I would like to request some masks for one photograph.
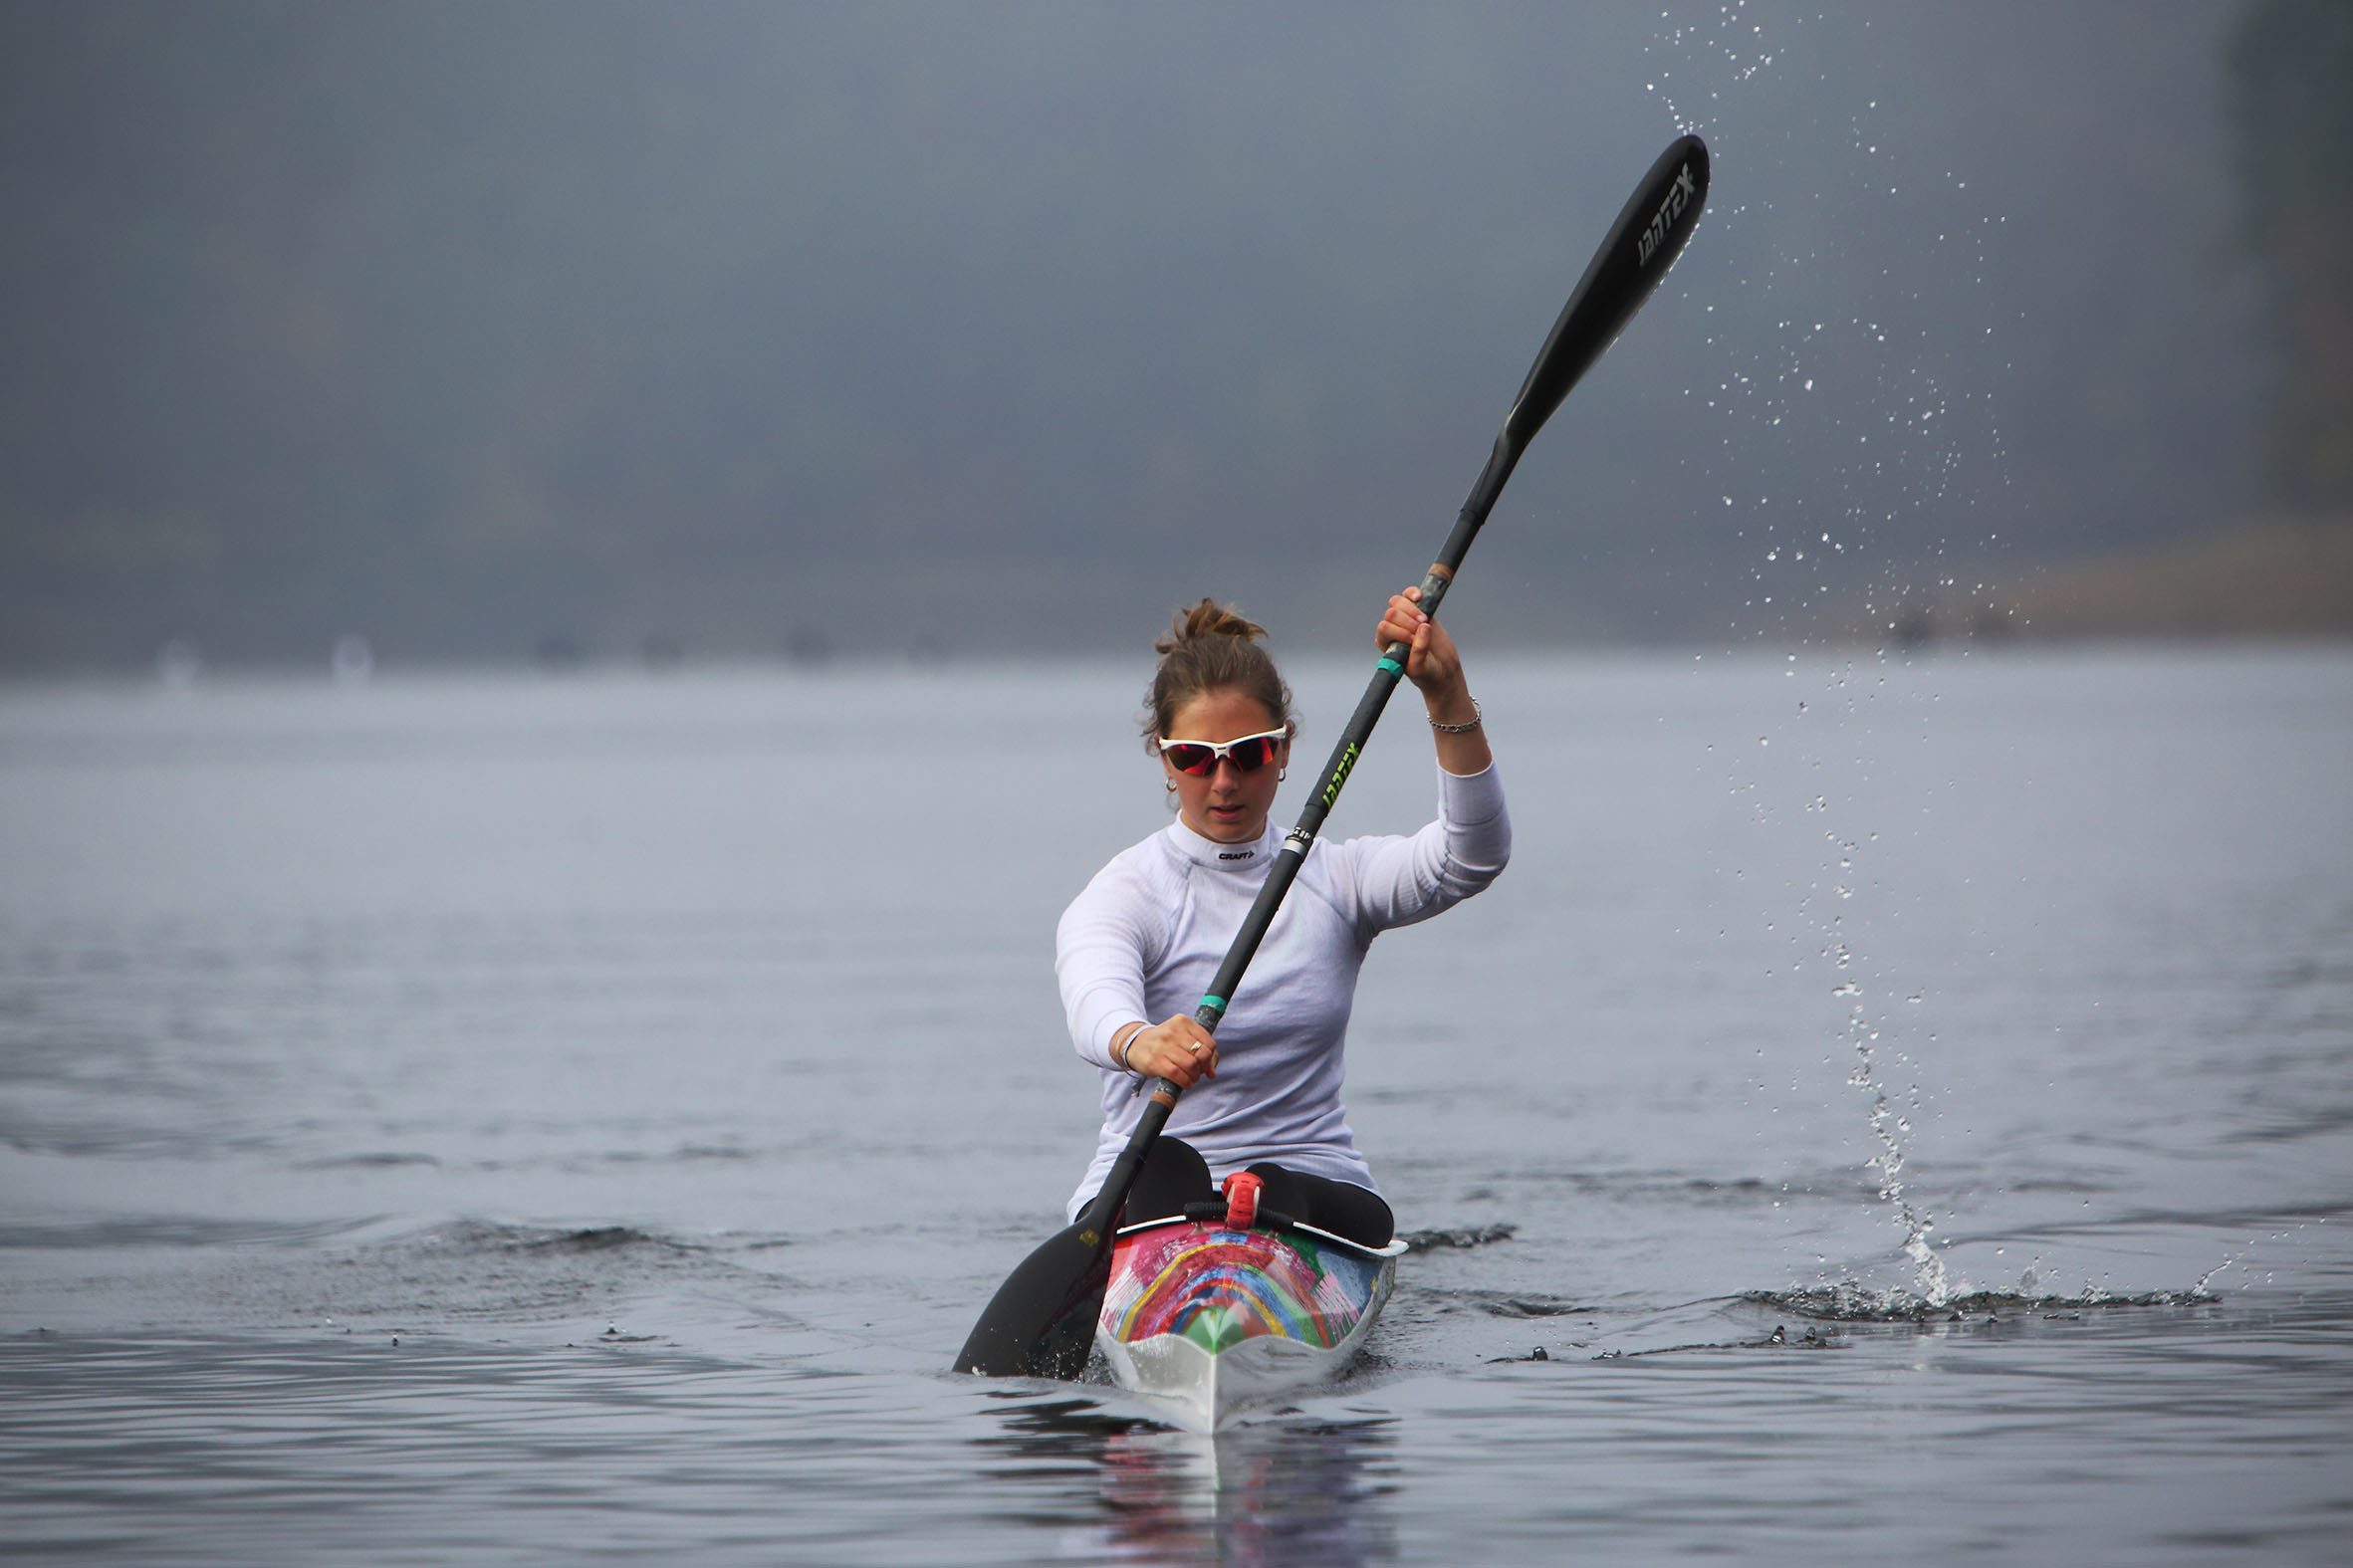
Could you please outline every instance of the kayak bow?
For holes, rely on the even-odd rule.
[[[1171,1409],[1185,1427],[1213,1431],[1240,1410],[1336,1377],[1354,1359],[1390,1295],[1402,1240],[1375,1250],[1304,1225],[1276,1230],[1170,1217],[1129,1228],[1117,1233],[1096,1341],[1120,1387]]]

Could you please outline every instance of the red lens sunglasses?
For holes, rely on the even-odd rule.
[[[1219,759],[1229,759],[1242,774],[1254,773],[1276,758],[1279,748],[1290,737],[1287,727],[1218,743],[1181,740],[1159,740],[1157,745],[1162,756],[1180,773],[1197,777],[1212,774]]]

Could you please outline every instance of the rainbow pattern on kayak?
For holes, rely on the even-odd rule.
[[[1280,1337],[1327,1350],[1343,1341],[1363,1316],[1378,1286],[1382,1262],[1299,1235],[1195,1223],[1157,1227],[1118,1237],[1100,1323],[1113,1338],[1132,1345],[1165,1334],[1182,1335],[1213,1354],[1254,1337]]]

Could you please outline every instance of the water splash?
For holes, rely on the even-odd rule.
[[[1773,64],[1776,46],[1766,38],[1764,23],[1752,21],[1746,13],[1747,0],[1724,0],[1712,14],[1677,23],[1673,11],[1661,13],[1662,31],[1654,41],[1656,57],[1645,91],[1658,96],[1680,131],[1702,130],[1712,113],[1695,95],[1678,104],[1679,82],[1688,77],[1694,95],[1704,93],[1705,106],[1720,107],[1724,88],[1745,86]],[[1803,17],[1784,18],[1787,26],[1802,26]],[[1653,55],[1653,46],[1645,45],[1644,55]]]
[[[1932,1240],[1933,1219],[1913,1204],[1904,1189],[1905,1138],[1912,1127],[1909,1118],[1897,1110],[1884,1086],[1877,1079],[1873,1057],[1880,1030],[1871,1026],[1859,1000],[1850,1007],[1846,1031],[1857,1061],[1846,1082],[1871,1097],[1870,1127],[1880,1149],[1867,1164],[1878,1174],[1878,1198],[1894,1207],[1907,1232],[1902,1251],[1913,1267],[1915,1288],[1921,1300],[1930,1307],[1945,1306],[1953,1296],[1953,1285],[1942,1258],[1935,1251]],[[1852,959],[1843,941],[1835,946],[1835,965],[1844,972]],[[1842,993],[1853,995],[1851,983],[1841,988]]]
[[[2305,1230],[2306,1226],[2325,1224],[2329,1216],[2319,1215],[2296,1223],[2288,1228],[2249,1237],[2242,1243],[2229,1252],[2216,1264],[2202,1273],[2191,1288],[2193,1294],[2204,1295],[2209,1293],[2211,1281],[2226,1271],[2241,1265],[2246,1257],[2266,1241],[2275,1242],[2286,1240]]]
[[[2199,1287],[2118,1296],[2093,1286],[2076,1295],[2042,1294],[2029,1289],[1951,1292],[1941,1301],[1931,1302],[1906,1290],[1874,1290],[1852,1279],[1833,1284],[1786,1291],[1749,1291],[1740,1296],[1742,1301],[1812,1320],[1848,1323],[1907,1323],[1960,1322],[1975,1318],[1996,1321],[2028,1313],[2044,1316],[2108,1309],[2214,1307],[2217,1298]]]
[[[1770,827],[1779,804],[1768,777],[1795,746],[1806,808],[1824,831],[1820,879],[1798,889],[1797,913],[1840,972],[1814,1039],[1869,1105],[1869,1168],[1878,1197],[1903,1227],[1902,1252],[1919,1299],[1933,1306],[1970,1287],[1948,1273],[1934,1226],[1905,1177],[1922,1091],[1879,1081],[1912,1066],[1895,1046],[1923,1036],[1887,1009],[1919,993],[1872,955],[1874,922],[1895,918],[1872,867],[1872,824],[1852,819],[1853,795],[1820,785],[1844,772],[1866,784],[1908,689],[1887,690],[1889,670],[1932,636],[1929,613],[1998,631],[1989,583],[1970,572],[1999,537],[1971,521],[1988,488],[2002,485],[2005,451],[1989,388],[2004,370],[1984,289],[2000,215],[1983,210],[1965,170],[1926,166],[1865,85],[1814,96],[1791,92],[1816,55],[1823,18],[1749,8],[1747,0],[1691,0],[1664,7],[1645,55],[1644,85],[1678,124],[1761,156],[1760,123],[1808,137],[1801,179],[1761,166],[1710,215],[1748,259],[1701,310],[1711,368],[1685,390],[1695,414],[1716,423],[1720,440],[1693,456],[1695,493],[1720,499],[1731,625],[1738,640],[1876,648],[1877,671],[1844,658],[1821,692],[1756,740],[1728,783],[1757,823]],[[1977,300],[1986,319],[1951,332],[1925,306],[1927,300]],[[1863,260],[1878,281],[1851,292],[1823,287],[1831,272]],[[1875,962],[1850,970],[1849,940]]]

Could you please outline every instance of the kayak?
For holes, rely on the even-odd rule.
[[[1392,1292],[1396,1258],[1408,1248],[1397,1239],[1376,1250],[1305,1225],[1238,1225],[1225,1221],[1171,1217],[1118,1231],[1095,1341],[1119,1386],[1172,1409],[1184,1426],[1213,1431],[1239,1411],[1335,1377],[1355,1358]]]

